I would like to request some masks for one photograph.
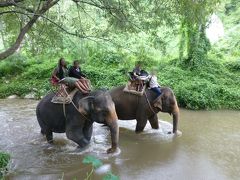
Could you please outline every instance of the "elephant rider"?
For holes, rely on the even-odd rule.
[[[66,94],[62,92],[64,92],[65,87],[64,85],[72,89],[75,87],[79,89],[82,93],[86,94],[90,92],[89,88],[83,85],[83,84],[79,79],[72,77],[68,77],[68,71],[66,63],[64,58],[60,58],[58,62],[58,66],[53,70],[51,81],[54,86],[55,84],[55,86],[60,84],[61,85],[58,93],[56,94],[59,95]]]
[[[137,77],[141,75],[141,66],[140,62],[137,62],[135,66],[135,67],[132,72],[133,74],[133,79],[136,80],[139,78]]]
[[[60,58],[58,62],[58,64],[56,68],[54,70],[52,74],[51,81],[52,85],[56,86],[60,80],[68,76],[68,71],[66,62],[64,58]]]
[[[136,87],[136,89],[134,90],[138,91],[142,91],[143,85],[143,83],[141,79],[140,80],[141,70],[142,72],[141,67],[141,63],[139,62],[137,62],[134,69],[133,70],[130,75],[131,77],[131,81],[132,79],[131,85]]]
[[[90,89],[90,82],[87,78],[86,80],[86,76],[81,72],[81,69],[79,65],[79,61],[78,60],[74,60],[73,62],[73,66],[70,67],[68,73],[70,78],[71,77],[76,78],[78,79],[78,83],[79,85],[83,90],[84,91],[90,91],[91,87]]]
[[[161,94],[161,89],[159,83],[157,81],[157,70],[153,69],[151,72],[151,75],[149,75],[149,89],[156,93],[157,95],[158,98]]]
[[[70,67],[68,72],[69,76],[70,77],[74,77],[79,79],[83,78],[87,78],[86,77],[82,72],[80,66],[80,64],[78,60],[74,60],[73,62],[73,66]]]

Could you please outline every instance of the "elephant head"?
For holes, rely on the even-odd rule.
[[[155,100],[154,99],[153,104],[152,102],[154,108],[158,110],[156,111],[158,112],[160,111],[170,113],[168,114],[173,115],[173,131],[171,132],[176,133],[177,131],[177,129],[179,117],[179,109],[177,103],[177,101],[174,94],[173,93],[170,89],[165,88],[165,89],[161,95]],[[171,133],[170,131],[169,133]]]
[[[90,96],[84,98],[79,101],[79,111],[87,117],[93,122],[101,123],[102,124],[106,124],[110,129],[111,134],[112,146],[109,150],[108,148],[108,153],[114,152],[117,149],[119,136],[119,130],[117,121],[118,119],[115,108],[115,105],[110,95],[107,91],[100,90],[100,91],[95,92],[95,94],[91,94]]]

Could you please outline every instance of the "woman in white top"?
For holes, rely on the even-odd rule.
[[[159,96],[161,95],[161,91],[160,86],[157,81],[157,75],[156,77],[157,71],[156,70],[152,70],[151,74],[149,78],[149,85],[150,87],[149,88],[153,91]]]

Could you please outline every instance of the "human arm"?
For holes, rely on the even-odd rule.
[[[60,80],[57,75],[58,71],[58,67],[54,69],[52,73],[52,77],[59,81]]]

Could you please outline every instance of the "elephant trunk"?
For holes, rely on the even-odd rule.
[[[113,147],[114,149],[118,147],[119,135],[119,128],[118,126],[117,119],[109,125],[110,130],[111,134],[112,145],[112,149]]]
[[[119,136],[119,129],[117,121],[118,121],[118,117],[115,110],[115,106],[113,106],[111,112],[109,117],[108,117],[106,122],[108,126],[110,129],[111,136],[112,146],[107,152],[110,153],[115,152],[118,146]]]
[[[179,113],[179,109],[177,103],[174,108],[174,110],[172,114],[173,114],[173,133],[176,133],[178,128]]]

